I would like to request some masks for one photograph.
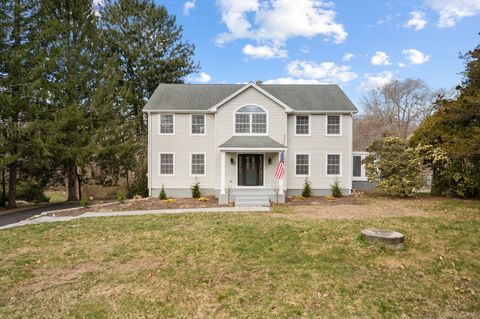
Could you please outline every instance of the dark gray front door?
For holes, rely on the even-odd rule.
[[[263,186],[263,167],[264,161],[263,154],[238,154],[238,186]]]

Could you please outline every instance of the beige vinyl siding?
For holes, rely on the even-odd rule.
[[[220,107],[215,115],[215,125],[216,129],[215,140],[215,147],[220,146],[234,135],[234,114],[237,109],[242,106],[252,104],[260,106],[268,112],[267,120],[268,124],[268,136],[279,143],[283,143],[286,134],[287,116],[284,108],[254,88],[249,88]],[[237,185],[236,167],[237,161],[236,154],[227,153],[226,158],[226,187],[231,180],[234,187]],[[272,165],[265,164],[265,187],[271,187],[272,178],[276,167],[276,159],[272,159]],[[220,151],[216,150],[216,156],[217,170],[216,189],[220,189]],[[229,164],[231,155],[234,159],[234,165]],[[285,138],[285,144],[287,139]]]
[[[326,115],[314,115],[311,115],[311,125],[310,129],[311,135],[305,136],[294,135],[295,129],[295,115],[288,115],[288,133],[287,168],[287,189],[299,189],[303,188],[305,177],[301,176],[295,176],[295,154],[310,154],[310,175],[308,178],[311,183],[313,189],[330,189],[330,185],[335,181],[335,177],[326,175],[326,154],[341,154],[341,176],[338,178],[342,189],[350,189],[350,183],[351,167],[350,163],[351,153],[352,116],[348,115],[342,115],[341,123],[341,127],[342,136],[326,136]]]
[[[206,135],[190,135],[190,114],[178,113],[174,115],[174,126],[175,135],[158,135],[159,115],[161,114],[151,113],[151,128],[150,132],[151,136],[151,152],[150,157],[152,182],[151,187],[155,189],[160,187],[164,184],[165,188],[189,188],[196,177],[190,175],[190,153],[205,153],[206,157],[206,176],[198,176],[202,188],[215,188],[215,175],[214,114],[206,114]],[[159,176],[159,166],[158,155],[160,151],[166,153],[175,152],[175,169],[174,176]]]

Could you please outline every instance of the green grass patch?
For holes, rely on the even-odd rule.
[[[319,219],[295,216],[295,211],[276,207],[274,213],[198,214],[81,219],[66,223],[40,224],[0,232],[0,318],[7,318],[161,318],[170,317],[333,318],[355,317],[360,318],[418,318],[433,317],[472,318],[480,316],[480,209],[479,202],[444,199],[425,199],[421,206],[432,213],[426,217],[402,217],[354,220]],[[365,227],[383,227],[398,230],[406,235],[406,251],[396,252],[362,240],[358,233]]]

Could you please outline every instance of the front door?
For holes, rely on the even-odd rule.
[[[263,186],[263,172],[264,158],[263,154],[238,154],[238,186]]]

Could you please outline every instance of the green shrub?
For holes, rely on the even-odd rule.
[[[366,167],[368,177],[369,181],[376,182],[379,190],[389,195],[396,196],[409,196],[416,190],[421,188],[424,182],[420,174],[424,167],[423,162],[423,158],[418,150],[408,146],[407,140],[396,137],[387,137],[376,141],[367,147],[369,154],[363,161]]]
[[[89,206],[90,203],[88,198],[86,196],[82,196],[82,198],[80,200],[80,204],[82,207],[86,207]]]
[[[338,198],[342,197],[342,194],[340,186],[338,180],[334,180],[336,181],[331,185],[331,189],[332,195],[333,197]]]
[[[125,192],[123,191],[118,191],[117,194],[117,200],[121,203],[123,204],[125,202],[126,196]]]
[[[200,184],[200,183],[197,179],[192,186],[191,189],[192,194],[192,198],[199,198],[201,197]]]
[[[28,202],[40,203],[41,202],[48,202],[50,198],[44,194],[44,188],[40,186],[33,183],[25,182],[19,182],[16,187],[16,195],[17,199],[24,200]]]
[[[307,180],[309,179],[305,178],[304,186],[303,187],[302,196],[305,197],[310,197],[312,196],[311,183]]]
[[[167,197],[167,195],[164,188],[164,187],[163,183],[161,189],[159,196],[160,201],[161,200],[165,200]]]

